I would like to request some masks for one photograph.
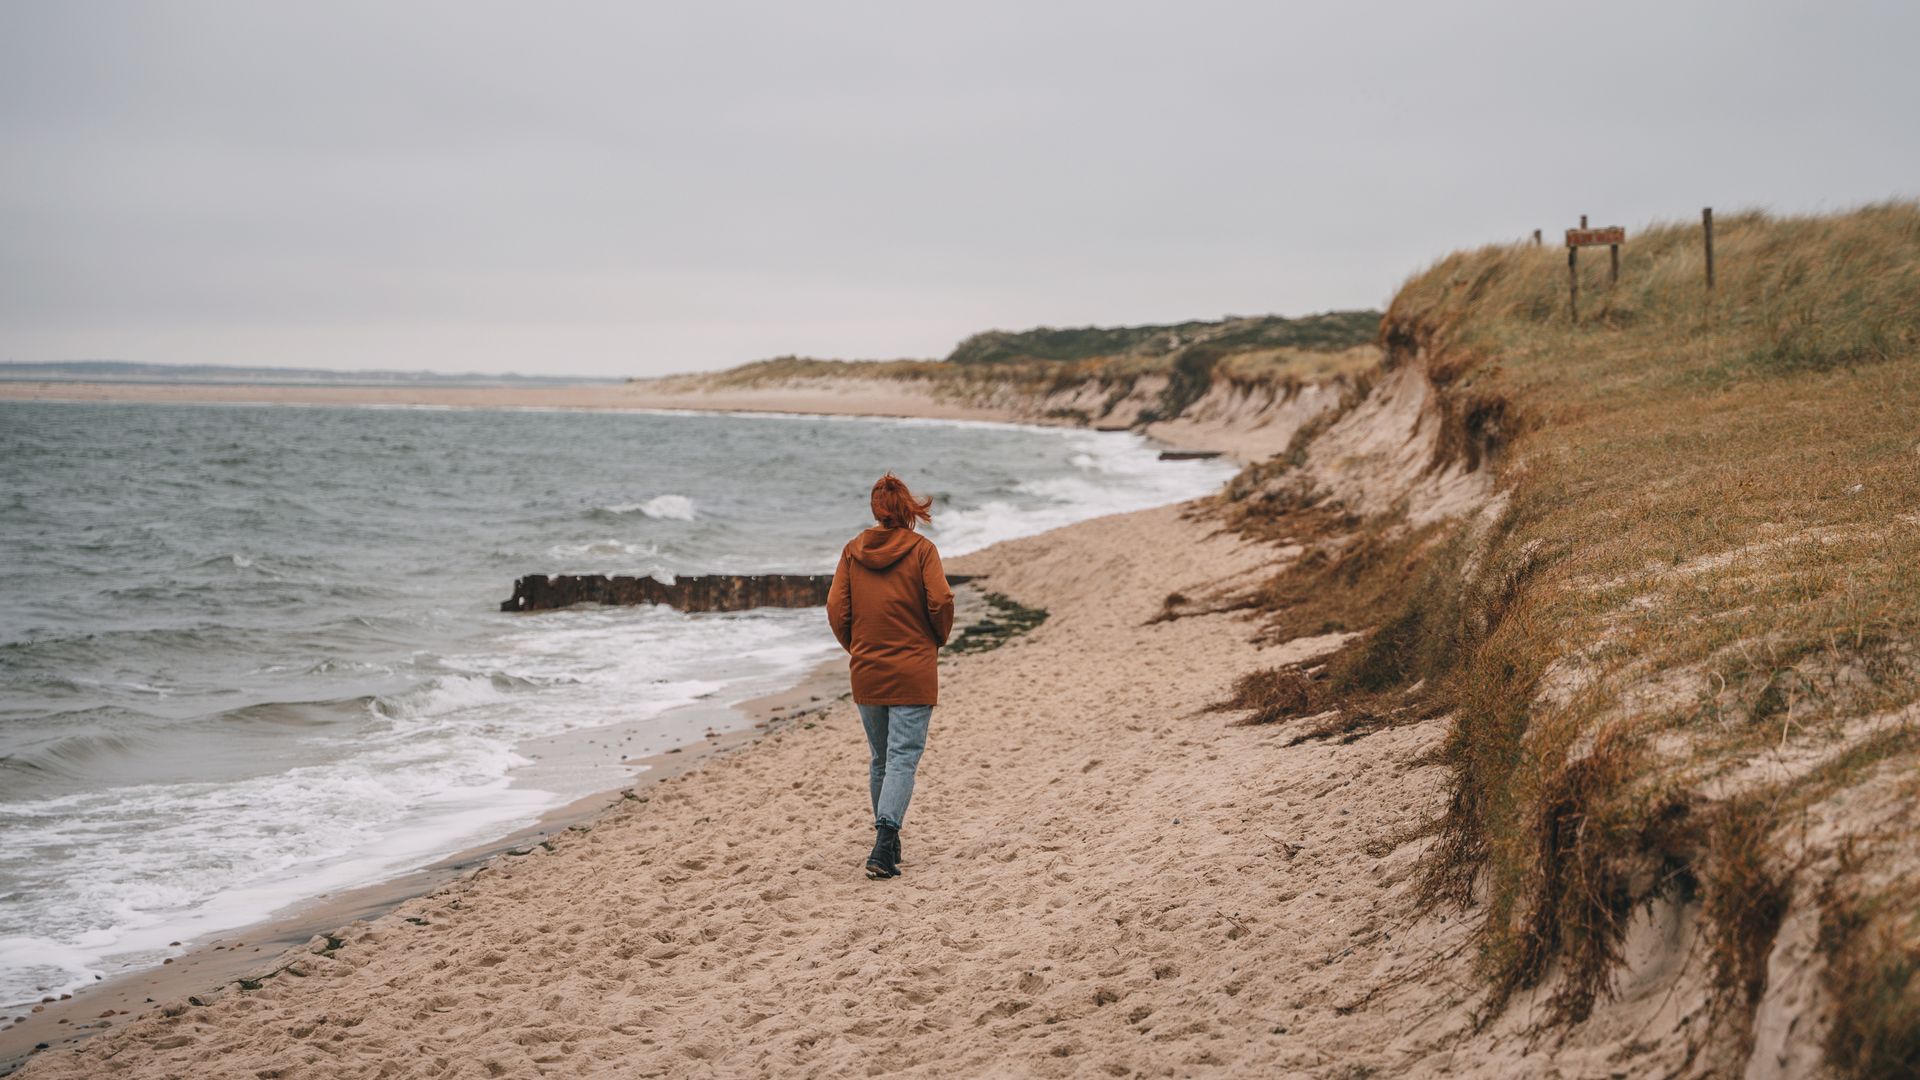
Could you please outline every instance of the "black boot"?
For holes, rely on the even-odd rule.
[[[865,866],[867,877],[876,880],[891,878],[899,875],[899,829],[881,822],[876,827],[876,841]]]

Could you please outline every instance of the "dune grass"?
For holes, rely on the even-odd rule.
[[[938,361],[905,359],[876,361],[853,361],[784,356],[748,363],[714,373],[695,377],[707,388],[748,388],[774,385],[812,379],[867,378],[906,380],[943,380],[957,374]]]
[[[1124,327],[1040,328],[1024,331],[987,331],[972,335],[960,343],[946,359],[961,365],[1106,360],[1122,357],[1168,357],[1193,344],[1212,343],[1227,351],[1290,349],[1306,352],[1337,352],[1372,343],[1377,336],[1381,317],[1378,311],[1338,311],[1290,318],[1276,315],[1226,318],[1221,320]]]
[[[1289,347],[1248,349],[1227,354],[1215,368],[1218,376],[1242,385],[1262,385],[1275,382],[1313,383],[1341,377],[1351,377],[1376,368],[1381,360],[1381,352],[1376,344],[1369,342],[1336,350],[1314,350]]]
[[[1578,1021],[1607,990],[1632,910],[1658,895],[1699,890],[1730,1031],[1746,1023],[1764,987],[1764,958],[1790,897],[1809,887],[1781,837],[1796,814],[1887,769],[1920,765],[1911,723],[1865,738],[1861,721],[1920,699],[1920,205],[1898,201],[1831,216],[1728,215],[1716,222],[1718,288],[1707,292],[1698,224],[1656,225],[1629,237],[1617,286],[1608,288],[1604,258],[1583,266],[1581,322],[1568,319],[1565,250],[1502,245],[1450,256],[1406,283],[1382,329],[1394,363],[1424,356],[1454,424],[1498,427],[1508,441],[1495,463],[1506,508],[1487,528],[1445,536],[1350,538],[1353,553],[1400,545],[1350,582],[1335,557],[1269,584],[1264,602],[1291,633],[1324,619],[1323,590],[1359,599],[1376,629],[1334,664],[1308,704],[1419,688],[1418,696],[1455,716],[1442,756],[1454,774],[1452,798],[1425,867],[1431,900],[1475,905],[1483,912],[1482,963],[1498,1004],[1558,966],[1557,1011]],[[1875,967],[1871,990],[1848,1000],[1871,1052],[1832,1059],[1846,1070],[1912,1046],[1920,987],[1911,964]],[[1870,940],[1909,959],[1920,944],[1920,922],[1912,904],[1873,906],[1844,940]],[[1908,867],[1920,852],[1919,827],[1895,844]],[[1766,764],[1825,756],[1834,760],[1799,772]]]

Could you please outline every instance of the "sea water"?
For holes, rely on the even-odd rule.
[[[836,649],[819,609],[688,615],[654,606],[501,614],[515,577],[529,573],[830,572],[842,543],[869,523],[867,490],[889,468],[935,500],[931,536],[949,556],[1089,517],[1178,501],[1214,489],[1231,469],[1217,462],[1163,462],[1138,435],[1030,426],[838,417],[411,408],[0,403],[0,972],[0,1005],[21,1004],[142,964],[303,898],[384,879],[517,829],[567,801],[632,780],[611,743],[633,759],[697,738],[724,706],[788,685]],[[542,745],[608,734],[604,761],[542,767]]]

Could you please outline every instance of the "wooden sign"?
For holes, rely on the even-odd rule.
[[[1565,232],[1566,244],[1569,248],[1585,246],[1608,246],[1624,244],[1626,238],[1624,227],[1606,227],[1604,228],[1590,228],[1569,229]]]
[[[1588,216],[1582,213],[1578,229],[1568,229],[1565,234],[1568,251],[1569,285],[1569,308],[1571,321],[1578,324],[1578,300],[1579,278],[1577,265],[1578,249],[1583,246],[1608,246],[1610,256],[1610,284],[1617,284],[1619,274],[1620,246],[1625,242],[1625,231],[1623,227],[1588,228]]]

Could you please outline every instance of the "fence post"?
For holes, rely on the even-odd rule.
[[[1578,318],[1577,309],[1578,280],[1577,265],[1577,256],[1578,248],[1570,245],[1568,250],[1570,296],[1570,321],[1577,325]]]
[[[1706,284],[1709,291],[1713,291],[1715,284],[1715,273],[1713,235],[1713,220],[1711,207],[1705,207],[1702,212],[1705,253]]]

